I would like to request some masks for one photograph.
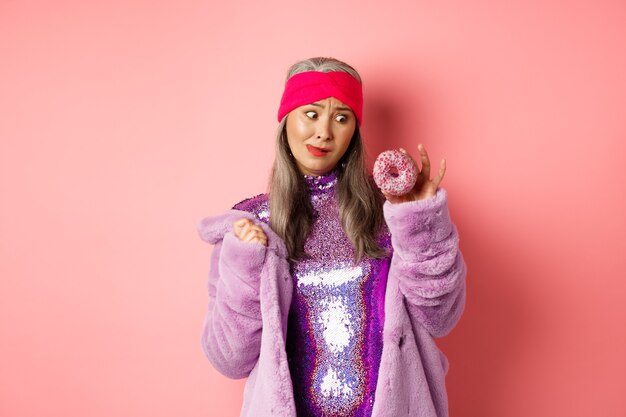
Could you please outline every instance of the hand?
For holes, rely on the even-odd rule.
[[[233,231],[236,237],[240,240],[246,242],[257,242],[267,247],[267,237],[262,228],[247,218],[243,218],[238,220],[233,223]]]
[[[414,187],[407,194],[400,196],[395,196],[385,193],[383,193],[390,203],[398,203],[421,200],[434,196],[442,180],[445,173],[446,167],[445,159],[441,160],[439,171],[437,176],[431,180],[430,177],[430,163],[428,155],[423,145],[419,143],[418,150],[420,154],[422,167],[420,171],[416,162],[414,162],[418,170],[417,180]],[[404,149],[400,148],[400,151],[409,157],[412,158]]]

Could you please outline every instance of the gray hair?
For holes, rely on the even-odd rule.
[[[350,145],[336,167],[338,180],[336,189],[342,226],[355,250],[355,263],[365,256],[376,258],[386,256],[387,252],[377,244],[376,238],[384,222],[382,210],[384,198],[367,173],[365,166],[365,151],[358,126],[356,126]],[[276,154],[270,181],[270,227],[284,240],[291,261],[296,261],[305,257],[304,244],[312,226],[313,210],[310,200],[308,187],[291,153],[287,138],[285,115],[278,126],[276,138]],[[327,72],[338,71],[349,73],[361,83],[361,78],[354,68],[343,62],[333,58],[316,57],[297,62],[291,66],[287,74],[287,80],[294,75],[302,72],[311,71]]]
[[[347,64],[334,58],[319,57],[315,57],[300,61],[292,65],[288,71],[286,80],[301,72],[314,71],[327,73],[328,72],[345,72],[351,75],[362,84],[362,80],[357,72],[354,68]]]

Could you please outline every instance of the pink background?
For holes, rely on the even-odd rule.
[[[355,65],[365,80],[364,134],[371,158],[384,149],[402,146],[414,154],[422,141],[435,164],[445,156],[449,168],[443,182],[468,266],[468,299],[464,317],[451,335],[438,341],[451,363],[447,381],[452,417],[624,416],[626,412],[626,253],[626,175],[626,4],[622,1],[429,1],[253,2],[149,1],[4,1],[0,3],[0,416],[76,416],[189,417],[238,415],[244,382],[228,380],[213,369],[200,350],[201,325],[206,311],[206,278],[211,247],[199,240],[194,227],[201,217],[221,213],[245,197],[264,192],[274,153],[275,115],[287,67],[298,59],[319,55],[334,56]]]

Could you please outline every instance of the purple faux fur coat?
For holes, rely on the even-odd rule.
[[[424,200],[395,204],[384,202],[384,216],[392,238],[393,254],[386,287],[382,354],[372,417],[448,417],[448,406],[445,382],[448,365],[447,357],[438,349],[434,339],[449,334],[464,311],[466,266],[460,251],[457,228],[450,220],[445,189],[439,188],[435,196]],[[293,287],[285,244],[265,223],[258,221],[250,212],[231,210],[223,215],[204,218],[197,226],[202,240],[215,245],[212,253],[208,284],[209,303],[201,340],[204,353],[216,369],[229,378],[248,378],[245,386],[241,417],[297,417],[285,347],[287,322]],[[268,246],[239,241],[232,232],[232,222],[243,217],[251,219],[262,227],[268,238]]]

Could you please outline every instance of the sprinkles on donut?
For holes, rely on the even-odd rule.
[[[397,150],[388,150],[381,153],[376,159],[373,170],[373,176],[376,184],[385,193],[396,196],[400,196],[406,194],[414,187],[417,177],[416,166],[412,159],[407,155]]]

